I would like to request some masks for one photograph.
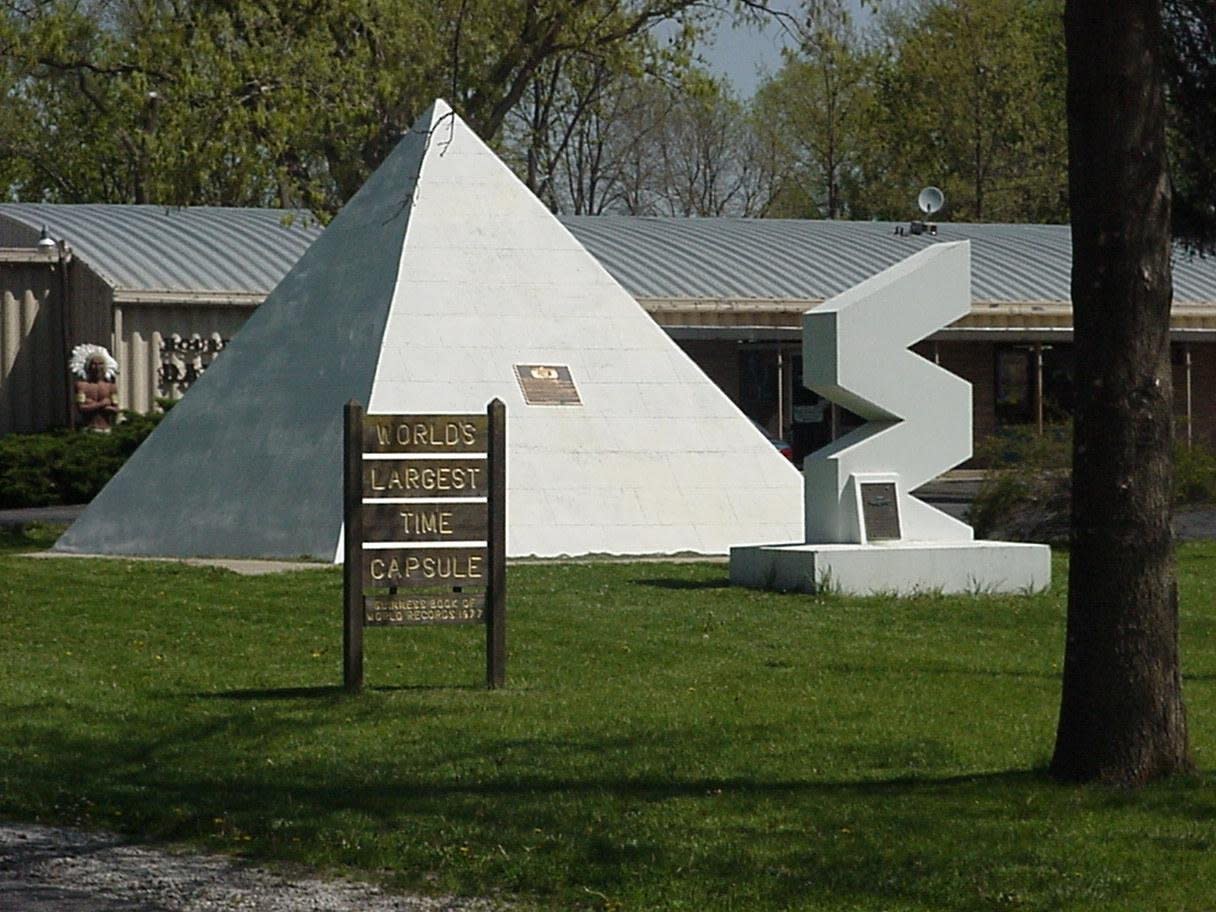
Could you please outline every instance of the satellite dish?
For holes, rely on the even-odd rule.
[[[918,196],[917,201],[918,206],[926,215],[931,215],[941,209],[945,201],[944,193],[936,187],[928,186],[921,190]]]

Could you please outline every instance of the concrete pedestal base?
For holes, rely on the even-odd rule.
[[[928,591],[948,593],[989,593],[1024,592],[1044,589],[1051,583],[1050,549],[1047,545],[988,541],[956,542],[899,542],[864,544],[795,544],[733,547],[730,553],[730,581],[733,585],[776,590],[814,592],[822,588],[852,594],[909,594]]]

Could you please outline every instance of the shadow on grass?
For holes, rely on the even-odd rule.
[[[191,693],[187,696],[205,700],[222,700],[241,701],[264,700],[301,700],[338,697],[344,694],[344,689],[339,685],[324,685],[320,686],[255,689],[240,689],[225,691]]]
[[[50,548],[66,528],[66,525],[32,522],[24,525],[0,527],[0,555],[26,553],[46,550]]]
[[[350,703],[300,716],[296,707],[212,705],[224,718],[179,718],[133,727],[126,723],[70,733],[37,715],[6,736],[22,749],[8,750],[0,813],[116,827],[140,838],[214,840],[257,857],[398,873],[404,885],[440,870],[445,888],[471,893],[511,889],[570,906],[587,893],[634,896],[631,908],[662,908],[670,897],[712,908],[911,907],[962,911],[994,906],[984,897],[1022,875],[1029,858],[1051,873],[1055,855],[1038,856],[1037,835],[1045,825],[1061,840],[1079,793],[1052,784],[1043,768],[967,770],[947,746],[928,741],[854,743],[843,737],[826,766],[855,772],[816,775],[808,763],[780,764],[750,773],[752,755],[735,753],[725,736],[694,726],[642,732],[514,737],[456,727],[439,739],[368,729],[346,716]],[[1167,820],[1211,820],[1209,788],[1199,783],[1130,797],[1114,796],[1116,814],[1149,812],[1169,837]],[[200,693],[219,701],[331,699],[344,693],[337,686]],[[731,735],[752,744],[780,741],[781,732],[759,726]],[[1048,883],[1036,908],[1063,907],[1076,896],[1054,895]],[[1060,889],[1084,891],[1098,881],[1076,874]],[[914,761],[928,763],[923,772],[897,772]],[[715,776],[712,767],[750,772]]]
[[[663,578],[656,579],[641,579],[632,581],[636,585],[672,590],[699,590],[726,589],[730,588],[729,580],[725,578],[706,580],[694,580]]]
[[[239,689],[224,691],[189,693],[190,697],[206,700],[243,701],[275,701],[331,699],[348,695],[342,685],[319,685],[300,687],[249,689]],[[470,684],[452,684],[448,685],[383,685],[365,686],[364,691],[375,693],[477,691],[486,687]]]
[[[6,763],[7,794],[0,798],[0,813],[116,827],[142,839],[213,839],[254,856],[375,870],[389,863],[408,883],[437,868],[445,871],[452,888],[475,893],[498,887],[566,901],[584,888],[608,895],[640,890],[637,907],[654,907],[654,897],[681,893],[774,909],[815,896],[921,904],[959,910],[974,908],[975,895],[964,890],[946,906],[939,901],[956,889],[949,879],[969,859],[976,864],[1025,806],[1024,796],[1048,788],[1044,771],[1022,769],[845,778],[697,774],[687,751],[706,756],[729,753],[730,746],[695,728],[620,737],[549,738],[453,737],[450,744],[352,740],[345,761],[330,747],[335,719],[321,715],[302,727],[298,718],[241,710],[218,719],[167,722],[141,740],[130,729],[68,734],[32,721],[18,735],[26,748]],[[213,693],[219,700],[306,699],[339,695],[337,686]],[[452,845],[487,849],[478,866],[452,862]],[[292,751],[301,737],[314,739],[315,749]],[[891,865],[906,855],[906,870]]]
[[[1058,682],[1061,678],[1061,671],[1033,671],[1003,668],[983,668],[925,665],[917,668],[917,674],[923,676],[948,677],[976,677],[1037,679]],[[833,674],[848,675],[878,675],[887,671],[888,667],[878,663],[855,663],[825,662],[820,666],[823,670]]]

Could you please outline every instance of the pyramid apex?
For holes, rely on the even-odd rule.
[[[449,104],[442,98],[436,98],[416,121],[411,129],[411,132],[427,132],[431,130],[442,120],[448,117],[452,117],[460,120],[459,116],[453,110]]]

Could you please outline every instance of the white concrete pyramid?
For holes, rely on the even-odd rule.
[[[494,396],[506,401],[508,419],[508,551],[509,555],[725,553],[731,545],[803,538],[801,476],[443,101],[434,104],[263,303],[220,357],[55,546],[57,551],[180,556],[341,557],[341,406],[352,397],[368,404],[369,413],[480,412]],[[526,405],[514,369],[517,364],[567,365],[582,405]]]

